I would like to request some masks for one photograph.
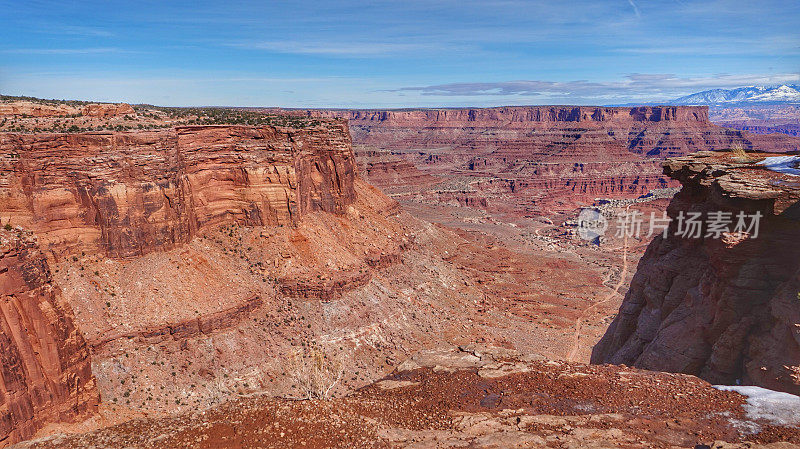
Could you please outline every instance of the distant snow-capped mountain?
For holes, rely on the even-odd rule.
[[[775,87],[751,86],[732,89],[716,89],[708,90],[678,98],[670,102],[670,104],[685,105],[711,105],[734,104],[744,104],[753,103],[760,104],[771,103],[773,104],[800,103],[800,86],[796,85],[782,85]]]

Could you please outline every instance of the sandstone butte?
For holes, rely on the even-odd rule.
[[[617,316],[593,351],[591,362],[630,365],[646,369],[694,374],[713,383],[755,385],[800,395],[800,307],[800,240],[800,183],[795,178],[732,160],[729,154],[702,152],[688,157],[669,159],[664,166],[664,173],[680,181],[683,187],[670,203],[667,213],[674,219],[681,213],[722,211],[762,215],[757,237],[753,231],[726,235],[721,239],[675,237],[677,221],[673,219],[668,237],[656,236],[640,262]],[[753,157],[763,157],[769,154],[754,154]]]
[[[754,135],[717,126],[709,121],[708,108],[703,106],[590,107],[586,106],[520,106],[516,107],[397,110],[315,110],[295,112],[313,116],[345,118],[349,121],[359,163],[367,180],[391,193],[401,193],[435,183],[437,174],[446,178],[461,177],[469,183],[468,187],[429,192],[435,199],[531,216],[555,210],[570,210],[580,203],[592,202],[597,197],[640,196],[655,188],[674,187],[678,183],[661,173],[661,160],[698,151],[727,149],[734,145],[771,152],[800,150],[800,138],[783,135]]]
[[[135,114],[135,111],[131,105],[124,103],[114,104],[110,103],[88,104],[79,107],[61,103],[55,104],[25,101],[0,102],[0,116],[20,116],[43,117],[52,117],[76,115],[80,115],[92,117],[114,117]]]
[[[59,288],[52,284],[47,258],[60,259],[69,254],[94,252],[116,258],[127,258],[174,247],[191,239],[199,229],[238,222],[244,225],[292,225],[305,213],[319,210],[339,214],[354,200],[354,161],[346,123],[327,120],[322,126],[306,129],[230,126],[202,126],[133,133],[43,134],[0,134],[0,222],[14,226],[0,235],[0,350],[3,360],[0,382],[0,446],[31,437],[45,422],[76,420],[98,403],[98,392],[91,372],[88,347],[74,325],[70,306],[62,302]]]

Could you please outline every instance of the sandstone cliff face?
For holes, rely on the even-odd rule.
[[[581,106],[522,106],[514,107],[458,109],[382,110],[338,110],[306,111],[313,116],[346,118],[350,124],[358,158],[368,181],[392,193],[417,186],[430,187],[430,175],[442,175],[446,179],[460,177],[473,186],[462,193],[459,203],[472,203],[484,209],[509,211],[528,216],[559,210],[569,210],[580,204],[587,204],[599,197],[636,197],[656,188],[675,187],[678,183],[661,173],[661,160],[703,150],[727,149],[734,145],[766,151],[780,152],[800,149],[800,139],[789,136],[761,136],[717,126],[708,121],[708,107],[699,106],[586,107]],[[452,197],[454,193],[446,191],[430,199],[439,202],[439,196]],[[499,189],[503,185],[514,186],[510,191]],[[486,178],[494,188],[485,190]]]
[[[26,101],[14,101],[12,102],[0,103],[0,116],[20,116],[45,117],[53,117],[73,115],[79,114],[84,116],[93,117],[113,117],[136,114],[131,105],[124,103],[115,104],[111,103],[93,104],[89,104],[80,108],[66,104],[55,104],[37,103]]]
[[[90,104],[82,107],[80,111],[81,115],[93,117],[114,117],[135,114],[135,111],[131,105],[125,103],[113,104],[103,103],[105,104]]]
[[[46,422],[72,420],[89,411],[99,403],[99,395],[92,375],[87,345],[73,323],[71,308],[62,300],[60,290],[52,284],[48,263],[30,236],[17,232],[0,231],[0,359],[0,447],[31,437]]]
[[[605,122],[620,123],[648,121],[653,122],[665,121],[708,122],[708,107],[660,106],[646,106],[629,108],[617,107],[563,106],[519,106],[514,107],[447,109],[392,110],[338,110],[314,111],[314,115],[346,118],[352,122],[377,122],[400,126],[417,125],[421,123],[431,126],[457,127],[459,123],[489,124],[496,127],[498,123],[511,127],[533,122]]]
[[[675,236],[677,222],[673,220],[668,237],[656,236],[642,259],[618,315],[593,351],[592,362],[626,364],[648,369],[695,374],[714,383],[734,384],[739,382],[800,394],[800,242],[797,237],[800,233],[800,184],[789,176],[752,168],[742,168],[727,155],[700,153],[695,156],[670,160],[665,164],[665,173],[680,181],[684,186],[669,205],[668,214],[674,218],[680,213],[718,211],[762,213],[759,233],[732,234],[721,238],[686,239]]]
[[[80,113],[79,109],[65,104],[53,105],[32,103],[28,102],[19,101],[17,102],[0,103],[0,116],[20,116],[24,115],[36,117],[65,116]]]
[[[708,108],[704,106],[581,107],[577,106],[540,106],[469,109],[439,109],[374,111],[364,110],[340,111],[333,110],[309,111],[309,115],[345,118],[350,122],[355,143],[388,148],[433,148],[448,147],[460,150],[472,150],[468,155],[494,158],[503,163],[516,156],[528,160],[537,155],[537,161],[582,156],[605,160],[622,153],[664,157],[684,155],[696,151],[728,148],[733,144],[765,151],[787,151],[800,149],[800,140],[785,136],[773,136],[769,139],[719,127],[708,122]],[[490,150],[488,155],[482,154],[481,148]]]
[[[0,217],[34,231],[46,248],[56,251],[99,251],[113,257],[128,257],[168,248],[189,240],[201,228],[222,224],[265,225],[294,224],[301,214],[316,210],[340,213],[353,201],[355,168],[347,125],[329,121],[325,126],[307,129],[263,128],[236,126],[197,126],[150,132],[63,134],[0,134]]]

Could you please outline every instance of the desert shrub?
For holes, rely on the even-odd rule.
[[[739,161],[748,163],[754,161],[754,159],[748,155],[744,147],[741,143],[735,143],[731,146],[730,151],[732,154],[733,158]]]
[[[313,344],[309,344],[295,350],[287,359],[288,366],[286,371],[299,388],[304,399],[327,399],[331,398],[336,387],[344,376],[344,365],[341,358],[326,354],[322,349]]]

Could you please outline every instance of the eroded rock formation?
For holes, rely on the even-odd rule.
[[[358,158],[369,181],[393,193],[416,185],[426,187],[432,183],[422,175],[441,175],[449,181],[457,177],[464,179],[461,187],[453,190],[451,181],[443,192],[427,191],[431,201],[445,201],[530,215],[557,209],[568,210],[579,204],[591,203],[596,197],[636,197],[656,188],[672,187],[678,184],[662,174],[660,162],[665,157],[681,156],[700,150],[727,149],[734,145],[765,151],[787,151],[800,149],[800,139],[787,136],[763,136],[722,128],[708,121],[708,107],[678,106],[607,107],[560,106],[511,107],[462,109],[378,110],[336,110],[308,111],[309,115],[346,118],[350,124]]]
[[[63,134],[0,134],[0,217],[34,231],[47,249],[99,251],[114,257],[142,255],[154,250],[171,248],[177,243],[186,242],[201,228],[222,224],[265,225],[294,224],[301,214],[316,210],[340,213],[353,201],[355,168],[346,123],[327,121],[325,125],[306,129],[230,126],[197,126],[146,132]]]
[[[800,394],[800,239],[800,203],[800,185],[795,178],[736,162],[727,154],[699,153],[690,157],[671,159],[665,165],[664,172],[683,183],[683,189],[675,196],[667,211],[673,219],[667,238],[656,237],[643,257],[619,312],[603,338],[594,348],[591,362],[626,364],[648,369],[696,374],[714,383],[754,385]],[[704,216],[715,211],[764,215],[757,230],[725,234],[720,238],[677,238],[678,215],[699,212]]]
[[[111,117],[122,116],[136,113],[132,106],[126,103],[112,104],[114,103],[103,103],[101,104],[89,104],[81,108],[80,111],[81,115],[93,117]]]
[[[92,373],[87,345],[73,323],[73,315],[69,305],[62,300],[60,290],[52,282],[48,263],[31,236],[21,232],[2,230],[0,234],[0,359],[0,447],[31,437],[46,422],[72,420],[89,411],[99,403],[99,396]]]
[[[20,116],[43,117],[53,117],[79,115],[91,117],[113,117],[136,114],[132,106],[126,103],[97,103],[87,104],[81,107],[74,106],[64,103],[46,103],[26,101],[13,101],[0,103],[0,116]]]

